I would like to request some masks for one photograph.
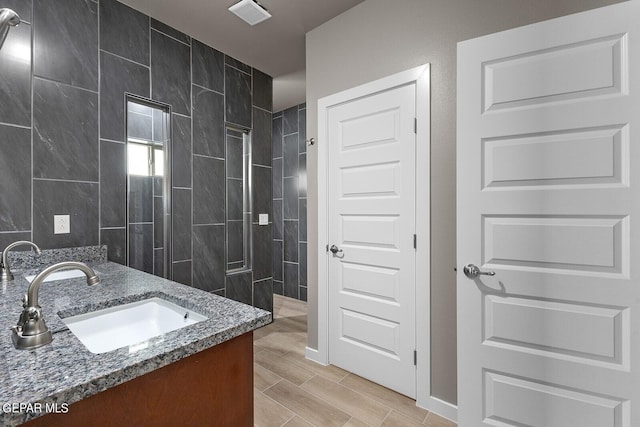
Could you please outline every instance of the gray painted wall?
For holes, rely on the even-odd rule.
[[[455,167],[456,121],[456,42],[548,19],[619,2],[621,0],[550,0],[528,1],[500,0],[403,0],[391,2],[387,0],[368,0],[308,33],[306,39],[307,71],[307,137],[317,137],[317,102],[319,98],[426,63],[431,63],[432,106],[431,159],[431,314],[432,390],[435,397],[455,404],[457,400],[456,349],[456,282],[454,268],[456,264],[456,171]],[[317,347],[317,164],[316,149],[310,148],[307,155],[308,185],[308,309],[309,347]],[[417,286],[430,286],[424,283]]]

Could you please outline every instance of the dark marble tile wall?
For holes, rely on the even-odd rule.
[[[306,135],[306,104],[302,104],[274,114],[272,121],[272,158],[273,228],[273,283],[274,293],[306,301],[307,297],[307,230]]]
[[[127,226],[125,156],[125,92],[165,103],[172,106],[172,196],[173,218],[172,275],[176,281],[272,310],[272,225],[258,226],[258,213],[271,213],[271,138],[272,80],[269,76],[115,0],[5,0],[20,15],[24,23],[12,29],[0,54],[0,99],[12,101],[0,103],[0,247],[19,239],[35,240],[43,249],[106,244],[111,261],[126,263]],[[237,277],[225,275],[225,150],[223,134],[225,122],[253,130],[254,242],[253,270]],[[154,245],[153,230],[131,226],[129,245]],[[53,214],[71,215],[71,234],[53,235]],[[154,255],[134,259],[144,269],[161,268],[161,250],[156,243]],[[155,206],[147,206],[140,212],[152,212]]]

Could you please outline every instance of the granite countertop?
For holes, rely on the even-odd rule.
[[[271,322],[271,313],[212,294],[106,261],[88,262],[100,278],[102,283],[89,287],[84,277],[47,282],[41,284],[39,300],[47,324],[53,335],[53,343],[34,350],[16,350],[12,343],[10,327],[16,324],[22,309],[21,299],[29,286],[23,274],[30,273],[28,269],[19,273],[14,268],[15,281],[2,285],[0,323],[0,424],[10,426],[17,425],[43,414],[46,404],[70,404],[258,328]],[[143,343],[100,354],[92,354],[67,328],[60,318],[145,299],[155,295],[207,316],[207,320],[151,339]],[[32,404],[19,410],[10,405]],[[40,407],[43,412],[28,412]]]

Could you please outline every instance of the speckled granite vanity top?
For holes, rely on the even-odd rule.
[[[271,313],[113,263],[105,261],[103,250],[82,259],[67,258],[74,253],[65,254],[66,260],[94,261],[88,263],[100,277],[102,283],[89,287],[83,277],[43,283],[40,289],[40,301],[47,324],[53,333],[54,341],[50,344],[34,350],[16,350],[12,344],[10,327],[15,325],[22,308],[21,299],[29,285],[23,274],[37,266],[25,264],[23,272],[13,267],[16,280],[3,286],[1,298],[0,323],[0,425],[17,425],[38,415],[12,409],[6,405],[27,404],[70,404],[263,326],[271,322]],[[60,318],[153,297],[160,297],[207,316],[207,320],[151,339],[143,343],[100,354],[92,354],[66,327]]]

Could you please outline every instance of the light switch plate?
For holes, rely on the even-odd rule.
[[[269,215],[267,214],[259,214],[259,225],[268,225],[268,219]]]
[[[54,215],[54,234],[70,234],[70,215]]]

